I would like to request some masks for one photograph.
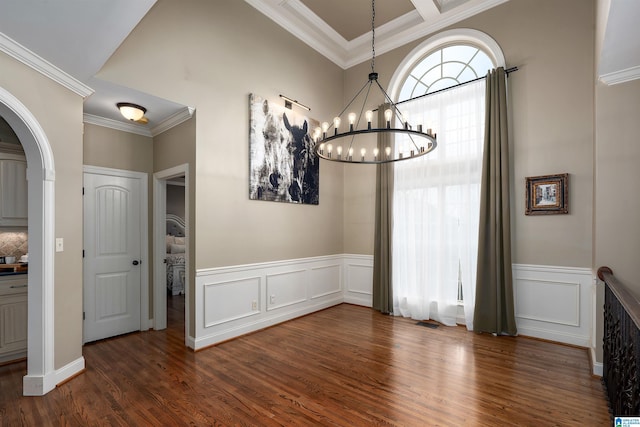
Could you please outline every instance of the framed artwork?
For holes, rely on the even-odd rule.
[[[526,177],[526,215],[568,214],[568,173],[531,177]]]
[[[249,97],[250,111],[250,155],[249,164],[250,168],[249,195],[251,200],[263,200],[280,202],[319,205],[319,159],[315,153],[315,143],[310,133],[319,126],[319,122],[252,93]]]

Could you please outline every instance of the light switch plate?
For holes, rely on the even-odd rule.
[[[56,238],[55,245],[56,243],[56,252],[63,252],[64,248],[64,245],[63,238]]]

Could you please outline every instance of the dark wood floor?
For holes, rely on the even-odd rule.
[[[87,372],[42,397],[21,397],[21,385],[26,369],[26,362],[0,367],[0,425],[214,425],[275,426],[326,425],[349,426],[373,425],[396,426],[602,426],[611,425],[601,381],[591,375],[587,350],[524,338],[496,337],[471,333],[460,327],[432,329],[417,325],[411,320],[389,317],[363,307],[341,305],[194,353],[184,348],[184,325],[181,321],[183,297],[173,297],[169,330],[129,334],[84,346]]]

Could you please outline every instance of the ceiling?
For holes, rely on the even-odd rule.
[[[86,98],[84,106],[85,121],[151,136],[191,116],[192,108],[98,79],[94,76],[152,7],[157,0],[0,0],[0,50],[49,73],[60,78],[63,84],[72,79],[71,85]],[[371,59],[371,0],[244,0],[250,5],[344,69]],[[376,54],[384,53],[503,3],[509,0],[376,0],[375,35]],[[610,3],[600,58],[599,75],[615,83],[640,77],[640,40],[636,23],[640,21],[640,2],[625,0],[597,0]],[[118,113],[114,104],[121,101],[139,103],[147,108],[148,125],[130,124]]]

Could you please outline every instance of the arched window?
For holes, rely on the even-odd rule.
[[[391,98],[397,101],[403,101],[413,97],[432,92],[477,78],[469,78],[472,74],[482,77],[490,68],[505,67],[505,59],[501,49],[495,40],[485,33],[471,29],[453,29],[436,34],[419,45],[410,52],[401,63],[390,80],[389,91]],[[442,75],[446,78],[434,78],[435,72],[427,76],[425,72],[420,71],[434,68],[437,63],[441,64]],[[422,93],[408,88],[419,82],[418,87],[428,87]],[[406,96],[408,89],[415,93],[411,96]],[[467,63],[468,67],[460,65]],[[445,82],[451,83],[445,86]]]
[[[456,45],[445,46],[432,52],[415,64],[407,76],[401,88],[398,101],[406,100],[471,81],[483,76],[495,66],[490,57],[479,47],[466,44],[454,44]]]
[[[398,68],[391,81],[391,93],[410,123],[423,124],[424,129],[432,129],[437,135],[437,148],[428,155],[394,164],[392,260],[394,313],[418,319],[434,319],[448,325],[454,325],[462,320],[458,316],[459,304],[464,303],[464,322],[472,329],[477,258],[480,187],[483,149],[485,94],[484,76],[492,69],[505,64],[498,45],[486,34],[471,30],[452,30],[440,34],[426,41],[411,52]],[[410,137],[398,137],[395,141],[395,151],[403,153],[411,149]]]

